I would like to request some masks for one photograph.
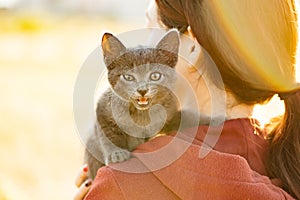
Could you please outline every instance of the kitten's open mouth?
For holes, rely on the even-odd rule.
[[[137,99],[137,101],[138,105],[142,106],[150,104],[149,103],[149,99],[144,97],[141,97]]]
[[[135,103],[137,108],[140,109],[148,109],[150,107],[151,103],[151,99],[146,97],[140,97],[136,99],[135,98]]]

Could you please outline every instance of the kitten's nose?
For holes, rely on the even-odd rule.
[[[148,89],[138,89],[137,92],[142,96],[144,96],[148,91]]]

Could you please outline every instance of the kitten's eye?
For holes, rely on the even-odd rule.
[[[155,73],[151,73],[150,78],[150,79],[154,81],[158,81],[161,77],[161,73],[157,72],[153,72]]]
[[[131,81],[135,80],[134,76],[126,74],[122,75],[125,80],[127,81]]]

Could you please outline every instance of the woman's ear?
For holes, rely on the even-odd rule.
[[[193,38],[195,38],[195,36],[190,26],[188,26],[187,30],[189,35]]]

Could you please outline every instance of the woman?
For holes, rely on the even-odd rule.
[[[300,198],[300,86],[296,83],[295,74],[297,39],[297,19],[294,2],[290,0],[262,1],[248,0],[243,1],[225,0],[156,0],[159,21],[167,28],[176,28],[183,33],[189,31],[195,39],[208,53],[215,63],[222,76],[228,97],[226,102],[228,119],[224,124],[221,136],[211,152],[203,160],[198,157],[200,145],[206,142],[205,137],[207,127],[198,127],[197,135],[193,143],[180,158],[165,168],[151,172],[139,174],[131,174],[118,171],[109,166],[100,169],[91,189],[85,199],[215,199],[287,199]],[[258,127],[258,122],[250,118],[252,109],[255,104],[266,102],[278,93],[285,104],[285,115],[266,133]],[[135,152],[150,152],[170,142],[174,136],[164,136],[155,139],[138,147]],[[117,165],[123,167],[149,167],[149,165],[136,157],[128,161]],[[183,74],[193,80],[194,73],[183,69]],[[186,138],[182,137],[182,141],[189,140],[189,129],[185,132]],[[219,81],[210,76],[212,82],[217,86]],[[199,84],[192,82],[196,92]],[[266,140],[261,136],[265,134],[268,136]],[[207,67],[208,74],[211,69]],[[79,193],[84,196],[84,192]]]
[[[269,176],[280,178],[283,182],[284,186],[290,193],[299,198],[300,184],[300,156],[299,152],[300,144],[299,140],[300,130],[299,117],[300,112],[299,85],[297,85],[295,78],[295,63],[298,34],[297,29],[297,19],[294,2],[290,0],[283,0],[270,2],[240,1],[239,3],[231,1],[195,1],[191,2],[169,1],[157,1],[161,19],[167,27],[175,27],[184,30],[188,25],[193,30],[193,34],[202,47],[206,49],[216,64],[222,76],[224,83],[239,102],[250,105],[267,101],[277,92],[285,104],[286,110],[285,115],[282,120],[269,134],[270,140],[270,145],[268,155],[267,169]],[[174,15],[175,9],[178,14]],[[180,21],[176,20],[180,17]]]

